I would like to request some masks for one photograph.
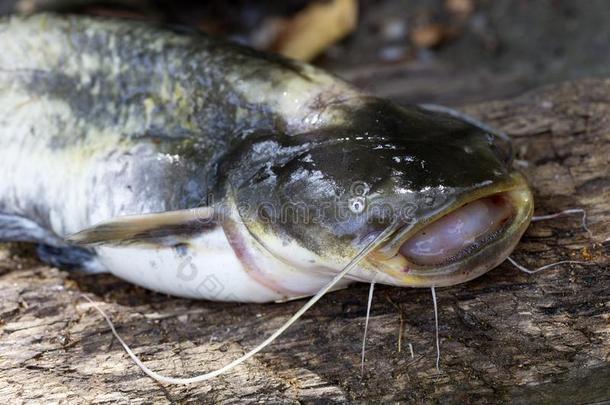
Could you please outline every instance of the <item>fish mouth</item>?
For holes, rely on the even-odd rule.
[[[525,179],[519,174],[515,174],[507,184],[486,188],[458,202],[424,222],[414,226],[392,243],[394,247],[394,256],[379,263],[384,272],[392,277],[398,285],[417,287],[446,286],[458,284],[475,278],[497,266],[511,253],[529,224],[533,210],[533,197]]]
[[[456,261],[489,242],[493,240],[504,231],[515,215],[515,209],[510,192],[501,192],[469,202],[451,211],[425,227],[409,238],[400,246],[399,251],[409,262],[423,267],[428,266],[438,266]]]

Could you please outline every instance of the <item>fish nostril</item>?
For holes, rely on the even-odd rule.
[[[508,166],[511,164],[514,158],[514,150],[512,142],[505,134],[490,134],[490,141],[492,149],[498,158]]]
[[[466,249],[473,246],[487,235],[491,234],[501,228],[513,216],[513,210],[509,199],[502,194],[498,194],[473,201],[453,211],[430,224],[403,243],[399,250],[402,255],[414,263],[424,265],[431,265],[445,263]]]

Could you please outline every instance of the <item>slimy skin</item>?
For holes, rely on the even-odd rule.
[[[82,252],[78,266],[111,273],[152,290],[192,298],[237,301],[266,302],[314,294],[376,234],[392,224],[398,232],[359,266],[342,285],[372,279],[399,286],[450,285],[471,279],[491,269],[511,252],[528,224],[534,204],[524,178],[513,170],[492,136],[481,129],[451,117],[377,99],[316,68],[197,34],[183,34],[135,22],[48,15],[6,18],[0,22],[0,201],[0,239],[34,242],[57,249],[59,262],[70,252]],[[401,244],[424,226],[472,201],[503,192],[512,208],[510,221],[478,246],[429,268],[398,253]],[[194,209],[207,206],[215,215],[208,222],[154,229],[150,232],[164,236],[154,243],[100,244],[84,248],[73,246],[63,238],[104,221],[129,216]],[[392,213],[369,210],[375,206],[388,208]]]
[[[36,236],[26,232],[10,239],[34,240],[61,245],[61,237],[110,218],[125,215],[167,211],[199,206],[210,198],[223,198],[212,194],[218,180],[215,168],[219,158],[228,148],[250,132],[259,131],[278,132],[311,130],[334,118],[332,113],[320,112],[309,106],[336,93],[348,97],[352,91],[348,86],[311,67],[272,58],[266,59],[247,49],[202,36],[181,35],[135,23],[43,15],[5,20],[0,27],[0,141],[0,168],[4,178],[0,182],[0,211],[3,215],[27,218],[42,227]],[[98,248],[99,263],[117,275],[151,289],[189,297],[263,301],[286,298],[282,286],[273,291],[251,278],[239,262],[220,227],[194,240],[188,254],[197,270],[196,280],[180,281],[180,267],[185,258],[170,247],[148,249],[142,258],[130,248]],[[217,297],[214,284],[231,286],[232,293]],[[303,296],[312,290],[306,288],[297,292]],[[199,288],[202,283],[213,287]]]

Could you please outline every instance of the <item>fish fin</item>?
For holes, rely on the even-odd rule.
[[[118,217],[98,224],[66,237],[68,243],[78,245],[108,245],[121,246],[137,244],[142,245],[150,245],[150,247],[166,246],[179,244],[191,236],[199,234],[215,227],[216,224],[213,207],[202,207],[201,208],[189,209],[131,216]]]
[[[67,246],[63,240],[52,232],[46,229],[33,220],[18,215],[10,214],[0,213],[0,242],[15,242],[38,243],[37,250],[37,254],[41,261],[54,267],[65,269],[79,269],[89,273],[99,273],[107,271],[104,267],[97,259],[95,253],[87,249],[78,247]]]
[[[99,261],[95,253],[88,249],[74,246],[66,247],[60,247],[43,244],[37,245],[37,253],[40,260],[48,265],[65,270],[79,270],[90,274],[107,272],[107,269]]]
[[[14,242],[43,243],[53,245],[63,245],[63,240],[34,221],[28,218],[13,214],[0,213],[0,242]]]

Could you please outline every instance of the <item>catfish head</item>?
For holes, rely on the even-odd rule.
[[[224,186],[233,227],[227,234],[237,234],[236,226],[256,242],[257,249],[278,262],[297,270],[327,274],[336,273],[383,232],[387,234],[348,276],[352,279],[415,287],[448,286],[468,281],[494,268],[510,254],[529,224],[533,210],[532,193],[523,176],[512,168],[510,148],[497,136],[484,129],[449,115],[413,107],[404,107],[376,98],[367,98],[363,103],[346,106],[341,123],[301,134],[251,136],[238,147],[220,167],[220,172],[225,174]]]

